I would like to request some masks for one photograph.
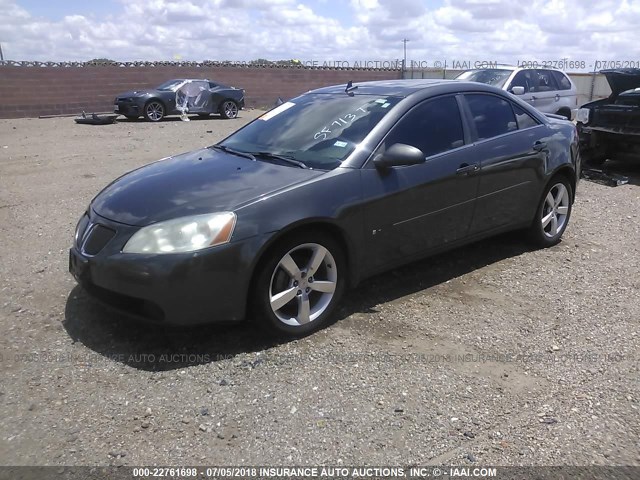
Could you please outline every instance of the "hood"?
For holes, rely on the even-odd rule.
[[[211,149],[203,149],[162,160],[137,169],[117,179],[100,192],[94,199],[91,206],[97,214],[110,220],[130,225],[141,226],[183,216],[223,211],[233,211],[240,206],[281,189],[306,181],[323,174],[324,172],[277,165],[260,161],[256,161]]]
[[[611,97],[616,97],[621,93],[628,90],[640,87],[640,69],[613,69],[609,70],[602,70],[600,73],[604,74],[609,84],[612,91]]]

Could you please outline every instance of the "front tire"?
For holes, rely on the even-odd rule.
[[[254,300],[254,314],[260,325],[272,333],[283,334],[290,337],[298,337],[307,335],[327,325],[342,295],[346,282],[346,264],[341,247],[332,237],[320,232],[310,232],[292,236],[286,239],[269,252],[267,259],[259,268],[253,292]]]
[[[151,100],[145,104],[144,111],[144,115],[145,119],[149,121],[156,122],[160,121],[165,115],[165,108],[162,102],[158,100]]]
[[[537,247],[546,248],[554,245],[559,242],[568,224],[572,209],[573,190],[569,181],[564,176],[556,176],[549,183],[544,192],[538,207],[536,215],[529,230],[529,238]]]
[[[237,103],[232,100],[225,100],[220,107],[220,113],[223,118],[228,119],[232,119],[237,118],[239,109]]]

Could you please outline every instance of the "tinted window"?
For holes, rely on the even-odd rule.
[[[529,128],[538,125],[538,122],[530,115],[526,112],[520,107],[516,105],[512,105],[517,120],[518,128],[521,129]]]
[[[556,83],[551,71],[547,70],[537,70],[534,72],[538,75],[534,75],[534,87],[531,91],[538,92],[545,92],[558,90]]]
[[[485,139],[494,137],[512,131],[517,130],[518,126],[510,102],[496,96],[479,94],[470,94],[465,96],[474,121],[479,139]]]
[[[509,90],[516,86],[524,87],[524,92],[527,93],[529,92],[533,84],[532,78],[532,72],[528,70],[524,70],[517,73],[514,77],[509,87]]]
[[[462,123],[457,102],[453,96],[449,96],[427,101],[417,106],[402,118],[385,140],[385,148],[397,143],[404,143],[418,148],[424,152],[426,156],[430,156],[465,145]]]
[[[571,83],[570,81],[564,73],[557,71],[551,71],[555,79],[559,89],[562,90],[567,90],[571,89]]]

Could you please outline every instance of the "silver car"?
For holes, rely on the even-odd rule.
[[[457,78],[461,80],[472,81],[489,84],[510,92],[533,106],[541,112],[561,115],[570,120],[574,119],[577,108],[577,93],[576,88],[569,76],[560,70],[548,68],[523,68],[512,66],[497,66],[497,68],[469,70],[460,74]]]

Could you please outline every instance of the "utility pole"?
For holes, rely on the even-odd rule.
[[[403,44],[404,57],[403,62],[403,79],[405,75],[407,70],[406,64],[407,58],[406,50],[407,46],[407,42],[410,40],[405,38],[402,40]]]
[[[4,58],[1,44],[0,42],[0,62],[4,62]]]

